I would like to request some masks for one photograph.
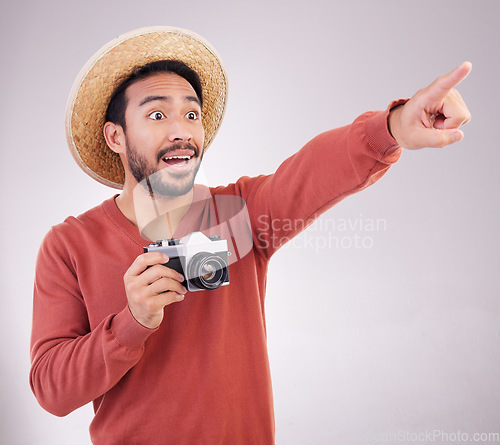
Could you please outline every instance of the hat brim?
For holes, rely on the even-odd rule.
[[[209,147],[220,127],[225,113],[227,98],[227,76],[223,63],[214,48],[200,36],[190,31],[174,27],[160,26],[142,28],[123,34],[101,48],[86,64],[77,77],[70,94],[66,109],[66,132],[68,144],[73,157],[81,168],[94,179],[110,187],[122,189],[125,177],[124,170],[120,157],[107,146],[103,134],[106,111],[112,94],[118,85],[129,76],[136,67],[160,60],[178,60],[183,62],[197,73],[201,81],[203,98],[202,121],[205,132],[204,150]]]

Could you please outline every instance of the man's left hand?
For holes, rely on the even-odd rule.
[[[472,67],[471,62],[465,62],[449,73],[439,77],[431,84],[420,90],[407,103],[391,110],[388,121],[389,125],[389,130],[400,146],[410,149],[420,149],[426,147],[443,147],[461,140],[464,137],[460,127],[469,121],[471,117],[470,113],[463,99],[455,88],[469,73]]]

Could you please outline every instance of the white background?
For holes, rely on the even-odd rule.
[[[500,102],[499,3],[495,1],[263,1],[81,1],[28,1],[3,3],[0,15],[1,63],[0,151],[2,173],[0,177],[2,219],[1,244],[1,442],[7,444],[89,444],[87,428],[93,414],[90,404],[61,420],[41,410],[28,385],[33,274],[38,245],[50,226],[100,203],[115,192],[87,177],[75,164],[65,143],[64,106],[74,79],[87,59],[100,47],[119,34],[147,25],[171,25],[194,30],[212,43],[225,61],[230,82],[228,111],[220,132],[206,156],[202,173],[210,185],[226,184],[241,176],[272,172],[285,159],[318,133],[350,122],[368,109],[384,109],[392,99],[408,96],[467,59],[473,63],[473,72],[459,87],[472,113],[465,140],[452,147],[403,153],[401,160],[373,187],[340,203],[311,228],[273,257],[268,280],[267,315],[269,347],[274,387],[278,445],[365,444],[385,433],[430,431],[479,433],[500,432],[499,186],[498,109]],[[376,218],[385,222],[378,231],[358,230]],[[355,247],[356,235],[365,239],[362,248]],[[332,236],[344,244],[325,246]],[[341,229],[341,223],[359,224],[357,228]]]

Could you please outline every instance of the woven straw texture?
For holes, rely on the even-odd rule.
[[[221,59],[209,43],[194,33],[183,29],[168,27],[151,27],[141,29],[122,35],[103,47],[89,60],[80,73],[75,82],[69,98],[66,113],[66,131],[69,147],[76,161],[85,172],[101,183],[116,188],[122,188],[124,180],[124,169],[118,155],[108,148],[102,132],[105,121],[105,114],[111,95],[120,82],[129,76],[134,68],[150,62],[165,59],[182,61],[198,73],[202,85],[203,95],[202,121],[205,132],[205,151],[213,140],[221,124],[225,111],[227,96],[227,75]]]

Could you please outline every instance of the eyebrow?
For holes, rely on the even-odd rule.
[[[155,101],[162,101],[169,102],[169,103],[173,102],[173,98],[170,96],[160,96],[156,95],[158,96],[148,96],[141,101],[139,105],[140,108],[148,103]],[[194,102],[198,104],[201,108],[201,104],[199,99],[195,96],[185,96],[184,98],[184,102]]]

